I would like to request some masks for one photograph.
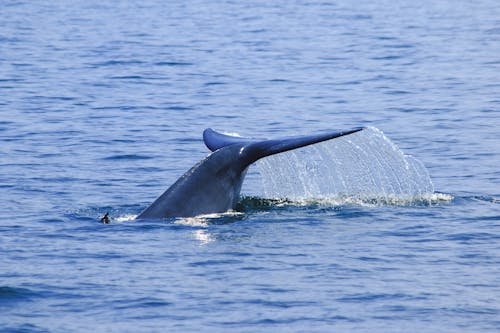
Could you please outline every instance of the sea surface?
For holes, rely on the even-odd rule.
[[[462,1],[256,1],[0,1],[0,332],[500,332],[500,2],[496,0]],[[346,146],[341,154],[303,153],[292,158],[277,157],[250,168],[236,212],[187,219],[133,220],[183,173],[209,153],[200,136],[205,128],[257,138],[274,138],[361,127],[384,136],[382,141],[421,166],[421,172],[409,175],[387,163],[360,162],[356,172],[344,163],[351,150]],[[394,185],[387,176],[385,185],[375,180],[388,171],[401,182],[415,184],[418,198],[385,192]],[[298,156],[309,157],[322,174],[309,173]],[[372,144],[368,156],[391,161],[377,146]],[[322,186],[332,191],[340,186],[336,179],[347,179],[337,196],[323,193]],[[367,183],[359,183],[359,165],[365,165]],[[112,223],[103,225],[98,218],[109,211]],[[372,186],[371,197],[359,198],[368,183]],[[372,143],[369,134],[361,145]],[[299,178],[292,171],[301,169]]]

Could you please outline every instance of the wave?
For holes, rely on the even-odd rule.
[[[0,306],[4,305],[9,302],[23,300],[28,300],[34,297],[39,297],[39,294],[31,290],[26,288],[22,288],[5,286],[0,286]]]

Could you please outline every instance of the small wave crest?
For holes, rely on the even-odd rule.
[[[121,155],[116,155],[105,157],[104,156],[103,160],[145,160],[154,158],[152,156],[133,154],[125,154]]]
[[[0,286],[0,304],[1,306],[4,302],[11,301],[15,301],[20,300],[29,299],[32,297],[40,296],[37,293],[31,290],[25,288],[21,288],[5,286]]]

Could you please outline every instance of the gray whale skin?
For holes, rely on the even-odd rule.
[[[222,213],[235,208],[238,201],[241,188],[247,169],[254,162],[264,157],[328,140],[354,133],[363,130],[359,128],[341,132],[331,132],[322,134],[269,140],[261,140],[232,136],[219,133],[209,128],[204,131],[203,135],[204,143],[213,152],[190,169],[137,217],[139,219],[148,219],[182,217],[192,217],[205,214]]]

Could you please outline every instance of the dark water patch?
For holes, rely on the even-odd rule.
[[[253,255],[252,253],[246,252],[232,251],[228,251],[230,252],[226,252],[220,253],[221,255],[235,257],[252,257]]]
[[[200,138],[190,137],[181,137],[174,140],[175,143],[185,144],[200,143]]]
[[[357,85],[362,84],[362,82],[358,80],[350,80],[352,81],[347,81],[338,83],[337,85],[341,85],[343,86],[347,85],[348,86],[353,85]]]
[[[154,65],[159,66],[179,67],[188,66],[192,66],[193,64],[194,63],[187,62],[183,62],[167,61],[163,61],[161,62],[157,62],[153,63]]]
[[[8,82],[17,83],[24,82],[25,80],[26,79],[18,78],[0,78],[0,83],[4,82]],[[1,121],[0,121],[1,124],[3,122]]]
[[[321,56],[317,58],[320,60],[329,61],[343,61],[349,59],[345,57],[333,56]]]
[[[429,230],[427,229],[419,229],[407,230],[403,228],[403,229],[396,230],[392,231],[387,231],[381,232],[381,236],[382,235],[386,237],[390,236],[395,237],[419,237],[428,236],[429,234]]]
[[[234,327],[236,329],[242,325],[243,325],[255,328],[266,328],[272,330],[274,326],[275,330],[279,327],[285,328],[291,325],[296,325],[310,323],[312,328],[316,324],[328,324],[340,322],[344,321],[352,323],[357,323],[363,320],[351,317],[337,315],[332,316],[328,317],[323,316],[319,317],[309,316],[302,316],[282,318],[279,319],[275,318],[271,318],[255,319],[245,320],[238,322],[228,321],[224,321],[222,324],[229,327]],[[298,330],[301,332],[303,330]],[[305,330],[305,332],[309,330]]]
[[[243,300],[241,303],[251,305],[260,305],[266,307],[286,309],[290,308],[305,307],[313,305],[317,303],[310,301],[275,301],[267,299],[260,298],[256,299]]]
[[[394,312],[400,312],[404,313],[408,311],[408,307],[407,306],[399,305],[386,305],[381,307],[381,308],[383,311]]]
[[[63,176],[59,177],[34,177],[32,178],[33,180],[42,182],[51,183],[58,182],[63,183],[80,182],[84,181],[84,179],[67,176]]]
[[[239,270],[246,271],[266,271],[267,269],[267,268],[260,266],[243,266],[245,267],[240,267]]]
[[[3,332],[8,333],[48,333],[51,331],[43,328],[33,324],[27,323],[26,324],[22,324],[17,326],[7,325],[6,327],[2,328]]]
[[[484,232],[470,232],[468,233],[457,233],[445,236],[446,241],[447,240],[456,241],[456,242],[468,244],[471,243],[489,241],[495,241],[500,239],[500,235],[493,234]]]
[[[342,207],[336,207],[333,211],[335,212],[336,216],[340,217],[343,219],[356,219],[368,217],[373,217],[374,213],[369,212],[369,210],[359,210],[352,207],[340,206]]]
[[[12,66],[17,67],[33,67],[33,65],[28,63],[11,63]]]
[[[375,60],[395,60],[400,59],[403,57],[399,55],[386,55],[388,56],[373,57],[370,59]]]
[[[211,86],[224,85],[227,83],[218,81],[214,81],[212,82],[208,82],[203,85],[206,86]]]
[[[244,16],[239,19],[243,22],[246,22],[257,21],[262,19],[262,16],[260,15],[252,15],[248,16]],[[252,12],[251,14],[253,14]]]
[[[344,302],[352,303],[356,303],[375,302],[380,301],[409,300],[413,300],[417,298],[406,294],[398,293],[388,294],[390,293],[379,293],[381,294],[373,293],[364,293],[362,294],[353,294],[348,296],[337,298],[337,301]]]
[[[86,82],[82,84],[87,85],[88,85],[92,87],[99,88],[112,88],[116,87],[116,83],[108,83],[100,81],[101,82]]]
[[[97,181],[96,183],[95,181],[95,185],[99,187],[112,187],[115,186],[110,183],[102,181]]]
[[[262,286],[255,289],[258,291],[268,293],[285,294],[293,292],[295,292],[298,290],[291,288],[281,288],[271,285],[267,285],[269,286]]]
[[[38,155],[35,157],[42,159],[48,159],[52,158],[59,157],[63,156],[63,154],[57,153],[43,153]]]
[[[402,90],[389,90],[391,91],[386,91],[383,93],[390,95],[403,95],[410,94],[413,92]]]
[[[406,113],[413,113],[424,114],[428,113],[428,110],[422,108],[414,107],[395,107],[391,108],[388,108],[388,110],[392,110],[394,111]]]
[[[121,155],[115,155],[103,158],[101,159],[104,160],[146,160],[154,158],[155,157],[145,155],[131,154],[125,154]]]
[[[229,114],[219,115],[216,114],[212,114],[208,117],[215,119],[219,118],[220,119],[237,119],[238,117],[239,116]]]
[[[477,216],[468,218],[464,218],[464,220],[469,221],[500,221],[500,215],[495,215],[491,216]]]
[[[259,34],[263,33],[268,32],[268,29],[260,28],[262,29],[258,29],[246,30],[244,32],[255,34]]]
[[[178,111],[182,111],[193,110],[193,108],[192,107],[182,106],[172,106],[164,108],[167,110]]]
[[[378,36],[374,37],[375,39],[382,40],[395,40],[399,39],[397,37],[389,36]]]
[[[0,36],[0,42],[5,43],[19,43],[23,41],[24,40],[20,38],[12,37]],[[4,5],[5,7],[5,4]]]
[[[268,82],[277,83],[285,83],[292,82],[286,79],[271,79],[269,80],[268,81]]]
[[[126,299],[116,300],[111,303],[111,306],[115,309],[119,310],[136,309],[149,309],[151,310],[155,308],[161,308],[170,306],[172,303],[159,298],[153,297],[144,297],[146,298],[132,299]]]
[[[119,80],[139,80],[144,78],[143,76],[137,75],[128,75],[124,76],[111,76],[110,79]]]
[[[500,204],[500,197],[492,196],[464,196],[459,198],[465,201],[471,200],[478,201],[482,201],[490,203],[499,204]]]
[[[64,233],[60,232],[56,233],[38,232],[40,233],[32,233],[38,237],[48,239],[63,240],[61,239],[68,240],[84,240],[87,238],[69,233]],[[66,222],[62,220],[58,222]],[[68,256],[67,252],[65,255]],[[55,222],[51,220],[50,222]]]
[[[348,20],[356,20],[354,21],[361,20],[369,20],[373,19],[373,17],[372,15],[364,14],[353,14],[351,15],[340,15],[340,17],[341,17]]]
[[[165,168],[157,167],[140,167],[134,170],[139,171],[141,171],[147,173],[159,173],[165,170],[163,169]],[[125,180],[124,178],[123,180]],[[156,184],[155,185],[156,187]]]
[[[485,65],[498,65],[500,64],[500,60],[495,60],[493,61],[488,61],[482,63]]]
[[[461,314],[470,314],[475,315],[482,314],[495,315],[499,315],[500,311],[496,308],[487,307],[475,306],[472,306],[468,307],[459,307],[448,309],[451,312]]]
[[[121,143],[136,143],[137,141],[138,140],[126,139],[115,139],[111,140],[112,142]]]
[[[117,66],[136,65],[144,64],[144,62],[139,60],[111,60],[107,61],[101,62],[90,64],[88,64],[94,67],[98,67]]]
[[[0,286],[0,309],[6,307],[12,307],[15,303],[25,301],[31,301],[37,298],[42,297],[42,295],[29,289],[25,288],[10,287],[6,286]]]
[[[480,260],[484,262],[489,262],[493,263],[492,259],[494,259],[492,256],[486,255],[482,253],[469,253],[465,254],[459,255],[456,257],[462,259],[467,259],[468,261],[470,262],[468,263],[473,265],[477,263],[477,260]],[[475,261],[470,261],[468,260],[473,260]]]
[[[35,295],[35,293],[28,289],[24,288],[17,288],[5,286],[1,286],[0,289],[0,299],[4,300],[7,299],[14,299],[23,298],[29,296]]]
[[[364,262],[389,262],[391,261],[387,260],[381,258],[365,256],[360,256],[362,257],[355,258],[357,259]]]
[[[384,45],[384,48],[404,49],[407,49],[412,48],[415,46],[411,44],[387,44],[389,45]]]
[[[196,261],[189,264],[189,266],[195,267],[216,266],[220,266],[224,267],[226,265],[232,265],[241,264],[242,262],[241,260],[233,259],[226,259],[224,260],[210,260]]]
[[[9,231],[22,232],[25,228],[25,226],[17,225],[4,226],[0,225],[0,232],[11,232]]]
[[[31,101],[38,100],[37,103],[43,103],[47,101],[51,102],[52,101],[73,101],[77,99],[76,97],[64,96],[52,96],[38,95],[29,96],[29,97],[25,99]]]

